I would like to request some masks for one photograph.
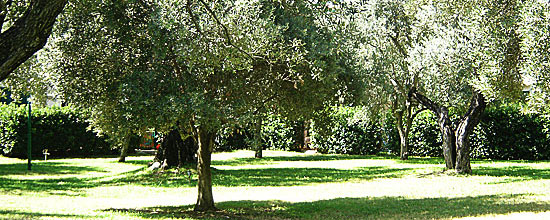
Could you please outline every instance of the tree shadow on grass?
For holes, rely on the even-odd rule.
[[[31,219],[38,219],[43,217],[50,218],[60,219],[64,218],[71,219],[94,219],[95,217],[96,216],[83,215],[73,214],[69,214],[47,213],[42,213],[32,212],[13,210],[1,210],[0,208],[0,219],[26,219],[24,220]]]
[[[136,209],[116,209],[102,210],[111,212],[116,211],[151,219],[164,218],[168,217],[173,218],[224,219],[349,219],[442,219],[468,217],[487,215],[502,215],[523,212],[543,212],[550,211],[550,204],[542,202],[528,202],[528,200],[515,202],[509,202],[521,198],[525,195],[490,195],[470,197],[409,199],[400,197],[341,198],[311,202],[294,203],[281,201],[235,201],[223,202],[216,204],[221,211],[205,213],[192,212],[192,206],[151,207]]]
[[[473,175],[483,176],[504,177],[517,177],[519,181],[527,180],[531,180],[550,179],[550,170],[546,169],[540,169],[527,166],[516,166],[498,167],[494,167],[480,166],[473,169]]]
[[[215,172],[214,180],[214,184],[220,186],[289,186],[304,185],[318,183],[326,183],[368,180],[379,178],[397,178],[403,176],[408,169],[399,169],[384,167],[361,167],[363,168],[351,169],[312,168],[274,168],[252,169],[230,170],[219,170]]]
[[[406,174],[409,169],[407,168],[397,169],[385,167],[362,167],[364,168],[350,169],[312,168],[272,168],[250,169],[226,170],[213,170],[213,185],[226,187],[247,186],[290,186],[305,185],[319,183],[327,183],[340,182],[369,180],[377,178],[399,178]],[[195,175],[191,180],[185,173],[166,172],[161,174],[157,173],[148,173],[136,176],[128,176],[115,181],[121,184],[130,183],[147,186],[170,187],[195,187],[197,183]]]
[[[291,156],[280,156],[257,158],[250,157],[248,158],[238,158],[227,160],[216,160],[212,161],[212,166],[232,166],[255,165],[262,165],[269,164],[277,162],[300,161],[326,161],[345,160],[368,159],[394,159],[397,157],[391,156],[377,156],[371,155],[367,156],[361,155],[331,155],[313,154],[315,155]]]
[[[71,176],[67,177],[47,178],[31,178],[27,179],[15,178],[9,178],[9,175],[4,175],[8,177],[0,177],[0,192],[12,194],[17,194],[38,192],[51,194],[54,195],[64,195],[75,196],[82,195],[85,189],[108,185],[117,185],[116,180],[102,180],[102,179],[110,176],[102,176],[82,178]],[[73,166],[62,166],[63,163],[57,163],[58,168],[54,171],[46,168],[46,175],[48,172],[53,175],[60,174],[78,174],[81,172],[88,172],[92,171],[101,172],[105,171],[91,167]],[[117,177],[133,176],[143,169],[138,169],[124,173],[116,174],[113,179]],[[55,166],[52,162],[51,166]]]
[[[32,170],[30,171],[27,170],[27,163],[22,163],[0,164],[0,176],[21,175],[29,174],[36,175],[56,175],[77,174],[81,174],[89,172],[104,172],[102,173],[110,172],[103,169],[95,167],[83,166],[76,166],[73,164],[66,162],[40,162],[32,164]]]

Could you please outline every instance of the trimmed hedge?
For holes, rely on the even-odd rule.
[[[111,154],[116,153],[107,142],[105,138],[99,137],[93,132],[88,130],[89,124],[86,120],[85,114],[71,107],[50,107],[46,108],[33,108],[31,117],[32,127],[32,154],[34,158],[43,158],[42,149],[48,149],[50,156],[55,158],[68,157],[84,157]],[[0,151],[2,155],[10,157],[23,158],[27,158],[28,129],[27,126],[27,112],[26,105],[19,106],[11,105],[0,105]]]

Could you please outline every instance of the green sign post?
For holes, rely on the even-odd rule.
[[[32,136],[31,131],[32,133],[31,118],[31,105],[30,101],[27,102],[28,108],[28,145],[27,149],[28,163],[28,169],[30,172],[31,168],[31,162],[32,158],[31,154],[32,146],[31,139],[32,141]]]

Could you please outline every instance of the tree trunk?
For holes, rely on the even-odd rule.
[[[470,151],[469,142],[469,137],[472,132],[479,122],[481,118],[481,115],[485,109],[486,105],[484,96],[478,92],[474,92],[470,105],[469,109],[460,122],[456,130],[456,146],[457,152],[456,165],[455,167],[458,173],[471,173],[470,159],[469,155]]]
[[[259,117],[255,125],[254,141],[255,157],[256,158],[262,158],[263,156],[263,152],[262,154],[263,148],[261,140],[261,135],[262,121]]]
[[[448,109],[444,106],[442,106],[434,102],[420,93],[413,87],[409,92],[409,97],[414,99],[431,111],[436,115],[438,119],[438,124],[442,135],[443,147],[443,154],[445,161],[447,169],[454,169],[455,167],[456,156],[455,145],[455,133],[450,119],[448,113]]]
[[[480,120],[481,115],[486,107],[485,98],[480,92],[476,91],[475,90],[468,110],[459,123],[457,129],[453,128],[452,123],[449,117],[448,110],[446,107],[438,105],[431,100],[419,93],[413,88],[409,93],[410,97],[414,98],[437,115],[438,119],[438,123],[442,134],[443,146],[443,153],[445,160],[447,169],[455,169],[459,173],[471,173],[470,159],[469,155],[470,151],[469,146],[469,137]]]
[[[437,112],[433,112],[437,115],[438,120],[438,124],[442,135],[443,149],[443,153],[446,165],[446,168],[450,170],[455,168],[456,155],[455,142],[455,133],[453,128],[452,123],[449,117],[447,108],[443,106],[439,107]]]
[[[403,160],[407,160],[408,158],[408,133],[404,127],[403,118],[403,112],[401,111],[396,111],[394,114],[396,118],[396,124],[400,139],[400,159]]]
[[[198,195],[197,202],[194,209],[196,211],[205,211],[216,210],[214,203],[212,191],[212,185],[211,160],[211,154],[213,150],[214,144],[214,140],[215,134],[199,126],[198,131],[198,162],[197,166],[198,178]]]
[[[125,162],[125,158],[126,158],[128,154],[129,148],[131,141],[131,135],[125,135],[122,145],[121,152],[118,162]]]
[[[54,24],[58,16],[62,11],[68,0],[32,0],[24,14],[20,18],[15,21],[14,25],[10,27],[5,31],[0,34],[0,81],[6,79],[9,75],[12,72],[46,44],[48,38],[51,33]],[[1,32],[5,19],[4,14],[0,12],[0,30]],[[8,7],[3,0],[0,6],[4,7]]]
[[[183,141],[180,132],[176,129],[172,129],[163,139],[159,148],[156,153],[154,161],[160,162],[160,168],[165,169],[171,167],[182,166],[185,164],[196,163],[197,159],[196,160],[195,154],[197,149],[197,145],[193,138],[189,137],[184,140]]]

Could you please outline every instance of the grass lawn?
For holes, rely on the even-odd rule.
[[[207,213],[193,213],[192,208],[197,196],[196,179],[193,172],[190,179],[185,169],[161,173],[149,171],[146,167],[152,157],[129,157],[126,164],[117,163],[115,158],[47,160],[34,162],[33,171],[26,171],[26,161],[0,157],[0,219],[172,219],[176,218],[191,219],[203,218],[212,219],[458,219],[463,218],[550,219],[550,162],[508,161],[472,161],[473,175],[468,176],[442,172],[444,165],[442,159],[426,158],[414,158],[405,162],[389,157],[329,155],[307,155],[300,153],[264,151],[265,159],[249,158],[255,154],[250,151],[213,154],[213,168],[214,198],[220,211]]]

